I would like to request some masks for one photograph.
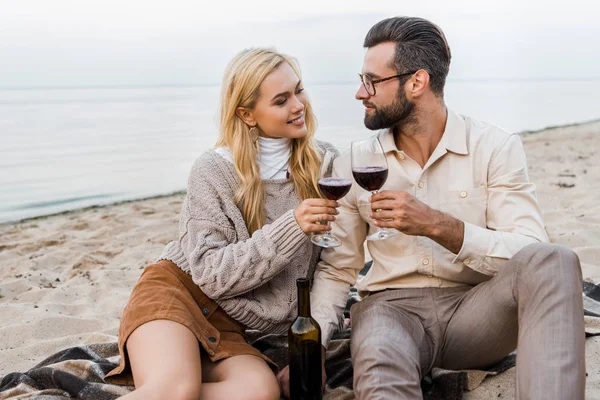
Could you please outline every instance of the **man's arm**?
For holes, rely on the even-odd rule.
[[[361,216],[356,203],[356,195],[357,185],[353,185],[351,191],[339,201],[340,205],[335,221],[331,223],[333,234],[341,240],[341,246],[333,248],[324,249],[321,254],[321,259],[316,268],[311,291],[311,313],[321,327],[322,335],[322,344],[326,349],[335,330],[339,328],[345,306],[347,302],[350,286],[355,284],[359,273],[364,265],[364,242],[367,234],[368,226]],[[348,153],[337,158],[334,165],[333,175],[352,179]]]
[[[373,211],[372,216],[375,226],[394,228],[408,235],[426,236],[433,240],[455,254],[459,252],[463,244],[464,236],[464,222],[431,207],[404,191],[383,191],[371,197]]]
[[[462,221],[440,211],[431,208],[406,192],[383,191],[372,197],[372,209],[382,211],[373,211],[373,217],[377,226],[396,228],[406,234],[429,237],[456,255],[454,261],[462,262],[476,271],[488,275],[495,275],[504,263],[524,247],[535,242],[548,242],[548,237],[544,227],[542,216],[535,194],[535,185],[529,182],[525,153],[518,135],[511,135],[492,157],[488,169],[488,189],[486,228]]]

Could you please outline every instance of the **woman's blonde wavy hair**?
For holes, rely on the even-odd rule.
[[[227,67],[223,81],[221,92],[220,119],[220,131],[216,147],[227,147],[232,152],[235,168],[241,183],[234,200],[240,206],[247,228],[251,234],[265,225],[265,196],[264,189],[260,176],[260,170],[256,160],[259,151],[257,139],[249,132],[250,128],[236,113],[238,107],[253,109],[260,95],[260,86],[266,77],[283,63],[288,63],[301,80],[300,69],[295,59],[269,48],[255,48],[245,50],[236,55]],[[303,138],[291,140],[290,172],[299,200],[320,197],[317,184],[320,164],[320,159],[314,144],[314,134],[318,125],[311,106],[308,101],[303,112],[308,133]]]

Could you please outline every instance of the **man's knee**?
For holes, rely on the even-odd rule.
[[[386,334],[381,331],[372,335],[362,337],[359,341],[357,337],[351,338],[351,351],[353,362],[366,362],[370,360],[375,363],[384,362],[389,361],[390,357],[397,361],[416,365],[420,365],[421,361],[419,345],[409,336],[403,335],[396,331],[394,335]]]
[[[363,309],[352,317],[357,319],[356,324],[353,318],[353,327],[351,338],[351,350],[353,358],[363,361],[370,359],[374,361],[386,358],[390,354],[394,354],[398,358],[407,358],[413,360],[415,364],[419,364],[419,344],[425,337],[424,329],[420,322],[393,308],[384,302],[374,303]]]
[[[353,330],[352,335],[363,339],[389,335],[398,336],[398,332],[407,330],[410,336],[414,336],[411,331],[416,330],[422,331],[422,328],[416,319],[409,316],[401,310],[394,307],[385,301],[378,301],[364,304],[356,303],[351,310],[351,317]]]
[[[581,269],[579,259],[575,252],[568,248],[560,245],[545,243],[536,243],[527,246],[517,253],[513,259],[519,263],[521,268],[525,270],[532,270],[533,272],[548,273],[563,271],[568,273],[571,272],[581,275]],[[560,274],[556,274],[558,277]]]
[[[398,312],[395,321],[389,318],[388,309],[384,304],[370,306],[360,313],[362,327],[357,331],[354,326],[351,336],[351,353],[354,370],[353,382],[357,399],[407,398],[416,399],[421,395],[419,383],[422,375],[421,365],[428,365],[429,360],[420,361],[421,355],[419,345],[413,338],[417,333],[412,321],[407,324],[406,319],[402,312]],[[421,326],[421,340],[425,339]],[[383,313],[385,317],[383,318],[377,313]]]
[[[517,274],[517,280],[518,286],[521,290],[534,291],[538,288],[543,288],[554,291],[558,295],[574,295],[581,292],[582,288],[582,275],[581,268],[578,256],[571,250],[563,246],[553,244],[537,243],[528,246],[515,255]]]

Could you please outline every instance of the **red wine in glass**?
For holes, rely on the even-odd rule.
[[[379,166],[366,166],[364,167],[360,167],[354,168],[352,172],[355,180],[359,186],[368,191],[372,192],[381,189],[387,178],[388,174],[388,168]]]
[[[346,195],[350,191],[352,184],[351,180],[349,179],[333,176],[333,162],[337,155],[337,153],[330,150],[327,150],[324,155],[319,173],[319,179],[317,183],[322,196],[329,200],[337,201]],[[342,242],[328,231],[320,234],[313,234],[311,238],[311,242],[321,247],[327,248],[340,246]]]
[[[336,201],[344,197],[349,191],[351,187],[352,183],[349,179],[334,177],[325,178],[319,179],[318,184],[320,190],[324,197],[330,200],[334,200]]]
[[[353,141],[351,147],[351,160],[352,172],[354,179],[360,187],[374,194],[375,194],[382,188],[386,181],[388,176],[388,166],[385,152],[378,137],[372,137],[368,139],[359,141]],[[395,236],[399,233],[396,229],[381,228],[381,227],[373,233],[367,236],[367,240],[375,241],[380,240],[384,240]]]

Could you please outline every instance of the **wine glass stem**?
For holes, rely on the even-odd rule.
[[[331,231],[326,231],[323,236],[328,239],[331,239]],[[325,221],[324,224],[325,225],[329,227],[330,224],[329,221]]]

